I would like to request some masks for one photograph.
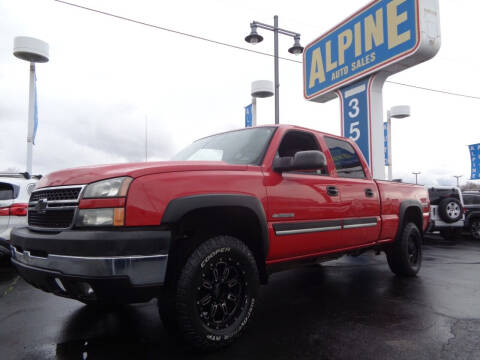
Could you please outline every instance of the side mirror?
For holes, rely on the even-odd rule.
[[[273,163],[273,170],[280,173],[288,171],[297,170],[312,170],[323,169],[327,167],[327,164],[325,156],[321,151],[315,150],[310,150],[308,151],[300,151],[295,154],[293,158],[291,157],[283,157],[275,159]]]
[[[309,151],[301,151],[296,153],[293,159],[292,164],[292,170],[311,170],[324,169],[327,165],[326,159],[324,154],[320,151],[316,150],[311,150]]]

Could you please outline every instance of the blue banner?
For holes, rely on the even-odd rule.
[[[245,127],[252,127],[253,116],[252,113],[252,104],[249,104],[249,105],[245,107]]]
[[[474,180],[479,180],[480,178],[480,143],[478,144],[469,145],[469,150],[471,158],[471,179]]]
[[[359,147],[369,166],[370,166],[370,146],[371,142],[370,135],[369,112],[368,101],[368,87],[370,78],[366,78],[341,89],[340,90],[342,105],[342,135],[353,140]]]
[[[384,148],[385,162],[385,166],[388,166],[389,164],[388,157],[389,159],[388,148],[388,122],[384,122]]]
[[[418,0],[377,0],[358,12],[336,27],[305,47],[303,64],[304,76],[304,96],[308,99],[312,99],[340,88],[357,79],[377,71],[410,55],[417,48],[420,39],[418,25]]]

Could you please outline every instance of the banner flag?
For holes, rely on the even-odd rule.
[[[252,104],[249,104],[249,105],[245,107],[245,127],[252,127],[253,116],[252,115]]]
[[[480,178],[480,143],[476,144],[469,145],[469,149],[471,160],[471,180],[479,180]]]

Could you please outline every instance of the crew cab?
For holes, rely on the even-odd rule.
[[[86,167],[55,172],[41,179],[29,200],[28,225],[12,231],[12,260],[23,278],[40,289],[91,304],[119,302],[140,302],[158,298],[159,311],[164,324],[196,349],[213,349],[229,344],[245,330],[257,302],[259,283],[267,284],[270,274],[293,265],[327,261],[348,254],[358,255],[366,250],[385,251],[390,269],[399,276],[415,276],[420,269],[422,258],[422,238],[429,219],[429,202],[427,190],[423,186],[374,180],[364,159],[355,143],[348,139],[294,126],[280,125],[245,129],[214,135],[198,140],[175,156],[172,161]]]

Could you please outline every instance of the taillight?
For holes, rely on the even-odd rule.
[[[17,204],[12,204],[10,207],[10,215],[13,216],[27,216],[28,204],[24,203],[15,203]]]
[[[8,207],[1,207],[0,210],[0,216],[9,216],[10,214],[10,208]]]

